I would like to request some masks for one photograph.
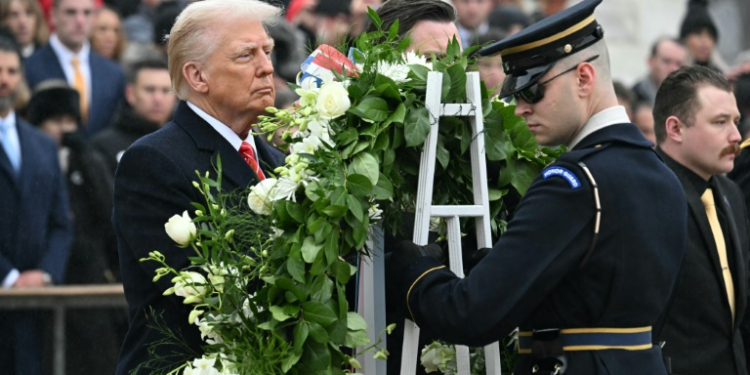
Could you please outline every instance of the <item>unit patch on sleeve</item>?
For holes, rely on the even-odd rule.
[[[578,189],[581,185],[579,179],[569,170],[565,168],[557,166],[549,167],[542,172],[543,178],[546,179],[550,177],[562,177],[568,182],[572,189]]]

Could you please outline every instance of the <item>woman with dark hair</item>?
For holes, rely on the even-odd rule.
[[[21,49],[22,57],[27,58],[39,47],[47,44],[49,37],[49,31],[43,17],[42,11],[37,0],[2,0],[0,3],[0,20],[11,32],[15,38]]]

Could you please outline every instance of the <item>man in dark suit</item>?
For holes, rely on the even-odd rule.
[[[172,121],[159,130],[136,141],[120,159],[115,181],[113,221],[118,242],[122,278],[129,307],[129,329],[121,350],[117,374],[166,373],[187,361],[200,356],[202,343],[197,326],[188,324],[189,308],[180,297],[162,295],[171,285],[168,278],[153,282],[157,263],[138,261],[154,249],[162,252],[172,267],[179,270],[189,265],[190,252],[180,248],[165,233],[164,224],[172,215],[195,211],[190,202],[207,203],[191,183],[197,179],[196,171],[202,174],[207,172],[216,178],[214,166],[220,156],[223,169],[222,192],[242,190],[262,179],[283,162],[283,154],[269,146],[261,137],[254,137],[250,132],[253,125],[274,101],[273,69],[270,58],[273,42],[267,35],[262,23],[279,13],[279,9],[260,1],[250,0],[242,2],[215,0],[193,3],[184,10],[170,33],[169,56],[172,85],[181,99]],[[165,337],[147,325],[155,315],[183,339],[188,348],[157,346],[156,353],[163,359],[150,363],[149,345]],[[206,34],[213,34],[216,38],[201,38]]]
[[[686,196],[689,209],[687,252],[659,340],[662,344],[666,365],[671,374],[732,375],[747,375],[745,351],[739,329],[744,323],[747,299],[748,226],[745,203],[741,192],[736,184],[723,175],[732,170],[741,137],[736,126],[741,117],[730,85],[720,74],[708,68],[698,66],[679,69],[667,77],[657,92],[654,110],[655,130],[660,155],[679,178]]]
[[[52,17],[56,30],[50,38],[49,44],[41,48],[26,60],[25,77],[30,88],[34,89],[37,84],[48,79],[64,79],[81,95],[81,112],[84,120],[82,129],[83,133],[89,136],[107,127],[111,122],[124,97],[125,78],[121,68],[116,64],[91,50],[88,38],[92,28],[94,5],[94,0],[54,0]]]
[[[21,57],[11,42],[3,38],[0,42],[0,279],[3,288],[41,287],[46,285],[62,283],[71,241],[71,230],[65,181],[61,172],[55,142],[37,130],[17,116],[12,107],[22,79]],[[43,319],[37,312],[0,312],[0,330],[3,334],[0,340],[0,365],[4,374],[41,375],[41,346]]]
[[[422,329],[453,343],[480,346],[501,339],[519,326],[519,354],[513,374],[588,374],[651,375],[666,374],[659,346],[652,345],[652,328],[665,308],[685,252],[687,206],[676,177],[660,160],[649,143],[628,119],[625,109],[617,104],[610,73],[609,56],[601,28],[592,13],[601,0],[586,0],[478,52],[485,56],[500,52],[506,74],[500,97],[514,96],[517,102],[516,115],[523,117],[540,145],[566,145],[569,150],[532,182],[499,241],[463,280],[429,255],[436,245],[419,246],[403,241],[395,250],[386,279],[393,289],[400,291],[405,310]]]

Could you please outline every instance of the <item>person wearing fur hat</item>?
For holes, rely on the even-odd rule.
[[[719,37],[718,30],[708,10],[708,0],[690,0],[688,6],[687,12],[680,29],[680,38],[687,49],[689,54],[696,65],[705,66],[720,72],[723,70],[716,63],[713,57],[715,48]]]
[[[104,251],[106,242],[114,238],[108,215],[102,212],[111,212],[112,203],[111,192],[111,179],[102,178],[108,173],[103,160],[86,146],[83,135],[78,129],[81,119],[78,92],[61,80],[51,80],[40,83],[27,108],[27,119],[55,141],[58,147],[61,167],[66,180],[70,201],[70,210],[73,221],[73,240],[65,280],[65,284],[103,284],[115,281],[110,260],[117,255],[108,258]],[[124,319],[124,311],[80,310],[69,310],[66,316],[66,329],[68,340],[66,344],[67,373],[103,374],[111,371],[116,365],[120,339],[116,333],[117,319]],[[108,331],[107,335],[100,334]]]

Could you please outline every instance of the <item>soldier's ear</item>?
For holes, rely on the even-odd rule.
[[[680,119],[675,116],[671,116],[667,118],[665,126],[666,128],[666,132],[667,138],[679,143],[681,143],[683,135],[684,123],[682,123]]]
[[[589,63],[585,63],[585,62],[580,64],[576,70],[577,74],[577,91],[581,97],[586,97],[590,96],[593,92],[595,88],[596,84],[597,76],[595,68]]]

